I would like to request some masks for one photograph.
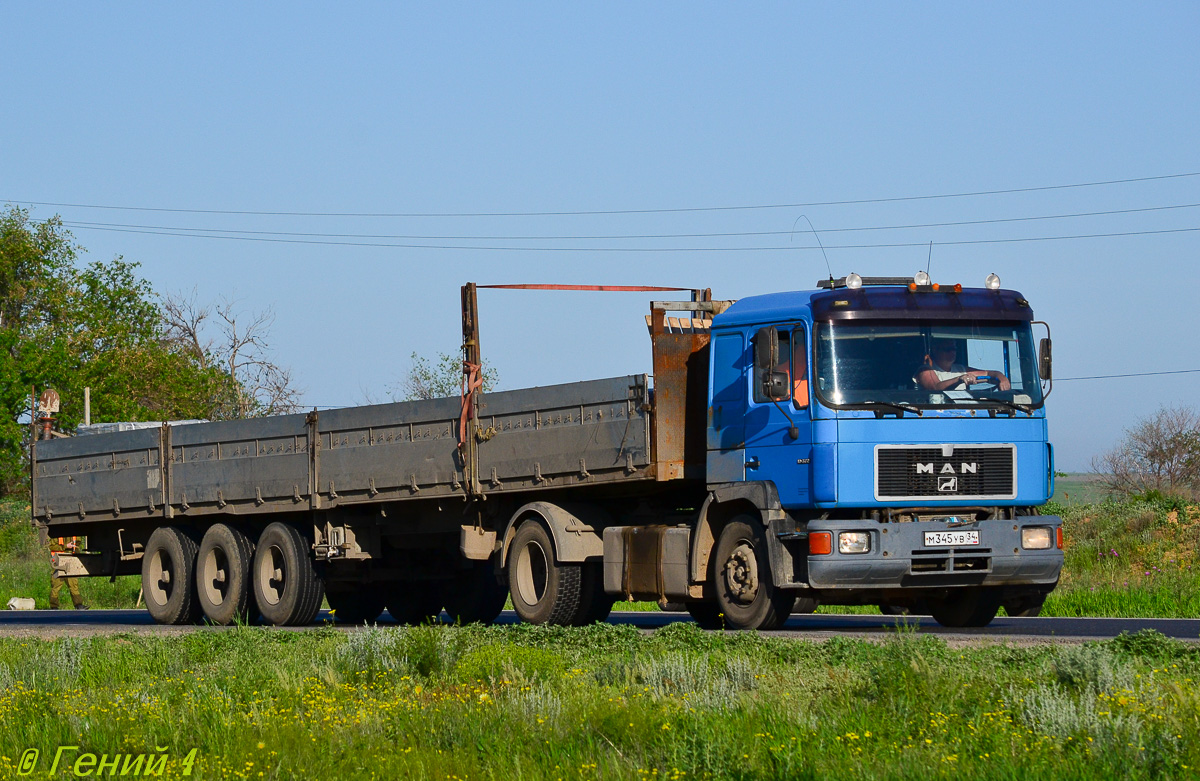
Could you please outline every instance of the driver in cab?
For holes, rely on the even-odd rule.
[[[955,362],[957,355],[957,346],[953,340],[935,340],[925,362],[917,372],[915,378],[920,387],[927,390],[937,392],[948,390],[963,390],[974,384],[982,382],[995,382],[999,390],[1006,391],[1011,389],[1010,381],[1003,373],[996,371],[974,369]]]

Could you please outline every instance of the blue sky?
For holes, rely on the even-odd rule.
[[[5,95],[0,113],[0,202],[256,212],[456,214],[627,210],[816,203],[1028,188],[1200,172],[1200,6],[1194,3],[838,4],[491,4],[415,7],[392,4],[75,4],[63,6],[10,2],[3,5]],[[583,240],[552,237],[790,231],[803,213],[821,233],[834,273],[910,274],[925,265],[930,240],[934,280],[979,284],[991,270],[1026,296],[1054,331],[1058,377],[1199,369],[1197,231],[1068,240],[962,244],[952,242],[1196,229],[1199,221],[1200,176],[997,195],[841,205],[671,213],[497,217],[289,216],[164,212],[30,205],[35,218],[60,213],[93,259],[125,256],[161,291],[194,289],[203,301],[231,295],[249,310],[275,308],[273,342],[279,361],[292,367],[310,405],[341,405],[382,393],[405,373],[410,355],[457,348],[458,288],[465,281],[648,284],[710,287],[722,299],[812,286],[826,266],[803,219],[795,235]],[[483,349],[508,388],[650,370],[645,295],[495,292],[482,298]],[[1057,384],[1048,404],[1061,466],[1082,470],[1136,418],[1164,404],[1196,404],[1200,373]],[[326,242],[551,248],[507,251],[245,241],[124,232],[165,229],[278,232],[291,242],[313,233],[351,235]],[[1183,208],[1016,222],[862,231],[843,229],[1052,216],[1163,207]],[[579,248],[695,248],[691,251],[582,252]],[[83,223],[148,227],[100,231]],[[365,234],[450,239],[362,239]],[[926,246],[845,248],[866,243]],[[535,238],[467,240],[468,235]]]

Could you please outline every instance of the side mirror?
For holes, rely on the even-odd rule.
[[[766,398],[774,400],[788,398],[789,394],[788,383],[789,385],[789,375],[785,372],[772,371],[764,376],[763,383],[763,393]]]
[[[1050,337],[1045,337],[1040,340],[1039,345],[1039,355],[1038,372],[1041,379],[1049,381],[1052,377],[1052,345]]]
[[[768,326],[758,329],[755,340],[755,368],[765,377],[771,374],[779,363],[779,346],[778,333],[775,327]]]

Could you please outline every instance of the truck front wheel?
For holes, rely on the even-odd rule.
[[[197,543],[190,533],[177,527],[160,527],[153,532],[147,542],[142,561],[142,587],[148,611],[157,623],[176,625],[193,623],[200,618],[200,604],[197,598],[196,585]]]
[[[930,604],[929,608],[934,619],[943,626],[954,628],[983,627],[990,623],[996,615],[1000,606],[999,596],[988,589],[958,589],[943,599]]]
[[[324,597],[324,582],[315,569],[308,543],[297,529],[285,523],[275,522],[266,527],[259,538],[253,564],[255,598],[264,620],[275,625],[302,625],[311,623],[317,615]]]
[[[796,593],[776,588],[770,577],[770,565],[767,555],[767,535],[763,533],[762,524],[749,516],[737,516],[721,530],[712,564],[713,589],[720,612],[725,614],[725,625],[730,629],[779,629],[791,614]]]
[[[258,617],[250,581],[254,547],[247,535],[233,527],[219,523],[207,529],[200,544],[196,575],[199,604],[208,619],[217,625],[228,625],[240,620],[248,623]]]
[[[712,562],[712,583],[719,611],[724,614],[724,624],[730,629],[777,629],[786,622],[795,601],[795,593],[776,588],[772,580],[765,535],[760,522],[745,514],[734,519],[725,526],[720,535]]]
[[[520,525],[512,541],[506,564],[510,591],[515,610],[522,620],[535,624],[570,625],[582,617],[582,567],[577,564],[556,564],[552,539],[544,526],[531,518]]]

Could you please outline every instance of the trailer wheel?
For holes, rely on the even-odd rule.
[[[712,583],[720,612],[724,613],[726,627],[732,629],[777,629],[787,620],[795,600],[794,593],[776,588],[771,578],[765,534],[760,523],[747,514],[734,519],[725,526],[720,535],[711,565]]]
[[[311,623],[319,611],[324,595],[324,582],[317,572],[310,554],[310,546],[296,528],[281,522],[274,522],[266,527],[260,536],[254,558],[254,592],[256,601],[264,619],[273,625],[302,625]]]
[[[396,622],[403,625],[419,625],[437,621],[442,609],[443,590],[438,583],[413,581],[396,581],[388,584],[388,594],[386,598],[387,610]]]
[[[987,589],[960,589],[943,599],[929,605],[933,618],[941,625],[954,628],[983,627],[990,623],[996,615],[1000,606],[998,595]]]
[[[197,544],[192,534],[178,527],[160,527],[153,532],[147,542],[142,561],[142,586],[148,611],[157,623],[175,625],[194,623],[200,616],[200,606],[197,598],[195,573],[197,557]]]
[[[616,597],[604,591],[602,562],[585,562],[581,568],[581,584],[579,612],[570,623],[575,626],[583,626],[606,621],[612,610]]]
[[[443,600],[445,609],[454,624],[480,623],[490,624],[497,618],[503,609],[508,593],[506,587],[497,579],[493,561],[473,561],[468,569],[460,571],[455,579],[449,582],[443,591]]]
[[[327,583],[325,597],[333,613],[334,620],[340,623],[359,624],[370,622],[379,618],[385,608],[385,598],[378,591],[379,584],[364,585],[360,584],[340,584],[336,586]]]
[[[724,617],[715,600],[698,600],[685,603],[687,612],[702,629],[711,630],[725,629]]]
[[[257,619],[257,609],[251,584],[251,571],[254,547],[247,535],[238,529],[218,522],[206,531],[200,544],[196,570],[197,597],[201,608],[208,619],[217,625],[229,625],[237,621],[250,622]]]
[[[515,610],[522,620],[534,624],[569,625],[580,617],[581,601],[581,566],[577,564],[556,564],[552,539],[543,525],[531,519],[521,524],[512,541],[507,563],[509,586]]]

